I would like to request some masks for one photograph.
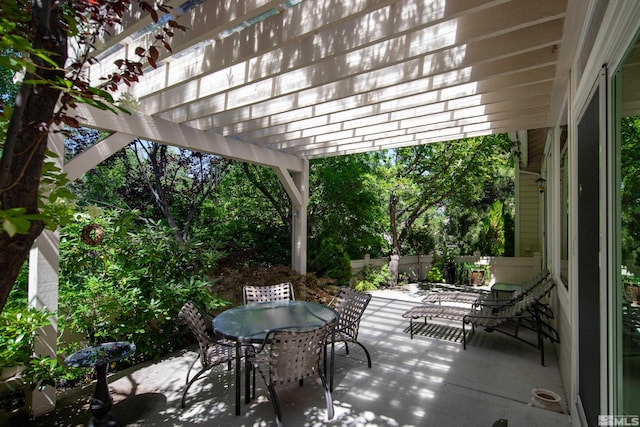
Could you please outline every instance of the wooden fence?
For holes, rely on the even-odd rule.
[[[491,277],[485,277],[485,283],[490,284],[499,282],[504,283],[524,284],[542,269],[542,259],[540,254],[536,253],[531,257],[486,257],[477,252],[470,256],[459,256],[454,259],[456,263],[470,263],[478,265],[487,265]],[[411,280],[416,281],[424,280],[431,268],[434,258],[432,254],[424,255],[405,255],[400,257],[399,266],[399,272],[407,274]],[[366,255],[364,259],[351,261],[352,274],[355,274],[367,265],[380,267],[389,262],[389,258],[382,258],[374,259]]]

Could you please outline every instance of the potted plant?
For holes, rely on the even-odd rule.
[[[489,265],[473,263],[457,263],[457,269],[458,285],[463,286],[471,285],[472,287],[482,286],[486,279],[490,277],[489,269]]]

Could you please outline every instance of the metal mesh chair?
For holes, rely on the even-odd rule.
[[[556,285],[550,273],[541,282],[520,299],[501,306],[493,305],[478,305],[471,309],[462,319],[463,348],[466,349],[467,338],[465,328],[466,323],[472,326],[472,334],[479,325],[489,331],[496,330],[539,348],[541,356],[541,364],[544,365],[544,338],[548,338],[553,342],[559,342],[559,334],[548,320],[553,319],[553,311],[543,301],[551,292]],[[520,326],[533,330],[537,337],[535,344],[521,338],[518,334]],[[501,329],[506,322],[516,322],[515,330]]]
[[[529,281],[516,290],[507,298],[500,299],[490,292],[478,291],[429,291],[422,300],[423,303],[435,303],[440,304],[443,302],[448,302],[465,303],[479,305],[487,305],[491,304],[500,305],[514,303],[531,293],[535,288],[543,282],[550,273],[549,269],[545,268]]]
[[[365,346],[357,340],[358,336],[360,321],[372,297],[370,294],[356,291],[348,287],[341,287],[328,305],[332,308],[336,310],[339,315],[339,321],[334,334],[328,337],[328,344],[333,345],[338,342],[344,343],[347,355],[349,351],[348,343],[355,343],[363,349],[366,355],[368,367],[372,368],[371,358],[369,353]],[[331,363],[330,386],[333,391],[333,348],[331,354]]]
[[[185,387],[181,401],[181,407],[184,407],[186,395],[191,385],[203,375],[208,370],[216,366],[226,362],[229,370],[231,367],[231,361],[236,357],[234,344],[217,338],[213,330],[212,321],[212,316],[208,315],[194,303],[190,301],[183,305],[178,315],[181,320],[185,322],[198,341],[198,355],[189,368],[187,373]],[[189,380],[190,373],[198,359],[203,367]]]
[[[284,282],[276,285],[258,286],[250,286],[248,285],[243,287],[243,298],[244,304],[259,302],[263,302],[281,300],[295,300],[294,292],[292,283],[288,282]]]
[[[321,379],[324,390],[327,407],[327,419],[331,420],[334,416],[334,411],[331,393],[321,363],[327,337],[335,326],[335,322],[331,322],[321,327],[309,330],[301,330],[285,329],[273,330],[268,333],[262,346],[254,353],[248,354],[248,359],[252,365],[261,375],[267,387],[274,409],[278,426],[282,426],[282,415],[276,391],[276,386],[298,383],[301,385],[304,378],[318,375]]]

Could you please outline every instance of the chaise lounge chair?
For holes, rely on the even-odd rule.
[[[426,302],[419,306],[413,307],[402,315],[410,320],[410,332],[412,340],[414,334],[413,319],[424,317],[426,323],[428,318],[438,318],[450,320],[461,320],[463,332],[463,348],[466,349],[467,338],[465,325],[471,324],[473,334],[476,326],[481,326],[490,331],[496,330],[533,345],[539,348],[541,352],[541,361],[544,366],[544,350],[543,341],[545,337],[559,343],[559,335],[550,323],[553,316],[552,310],[544,301],[555,285],[552,277],[549,271],[545,269],[509,299],[478,298],[469,303],[471,307],[444,305],[440,303]],[[537,340],[535,344],[518,337],[520,327],[528,328],[536,332]],[[515,324],[513,332],[504,326]]]

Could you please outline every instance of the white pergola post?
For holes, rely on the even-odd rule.
[[[29,305],[38,308],[45,308],[51,312],[58,311],[58,277],[59,255],[59,235],[58,231],[45,230],[37,239],[30,252],[29,263],[29,286],[28,295]],[[50,385],[41,390],[35,389],[28,397],[28,411],[33,418],[55,410],[56,389]],[[35,345],[35,354],[56,358],[57,348],[57,314],[51,317],[51,325],[40,330]]]
[[[29,256],[28,297],[29,306],[39,309],[44,308],[51,312],[58,312],[58,297],[59,247],[59,231],[44,230],[34,243]],[[37,389],[27,395],[27,405],[29,413],[33,418],[55,410],[56,392],[54,386],[46,386],[41,390]],[[55,358],[57,354],[57,343],[58,321],[57,315],[52,315],[50,325],[40,330],[34,348],[36,354]],[[60,134],[51,134],[49,141],[49,149],[57,154],[59,158],[53,159],[58,167],[62,168],[64,142]]]
[[[292,268],[301,274],[306,274],[307,270],[307,209],[309,198],[309,164],[306,160],[304,163],[305,166],[303,172],[293,174],[293,179],[298,190],[302,197],[301,203],[293,202],[292,205],[293,210],[292,221],[292,249],[291,260]]]
[[[307,159],[302,159],[302,169],[299,173],[295,171],[291,172],[282,166],[273,168],[284,187],[291,200],[292,206],[292,249],[291,262],[292,268],[301,274],[306,274],[307,244],[307,209],[309,198],[309,163]]]

